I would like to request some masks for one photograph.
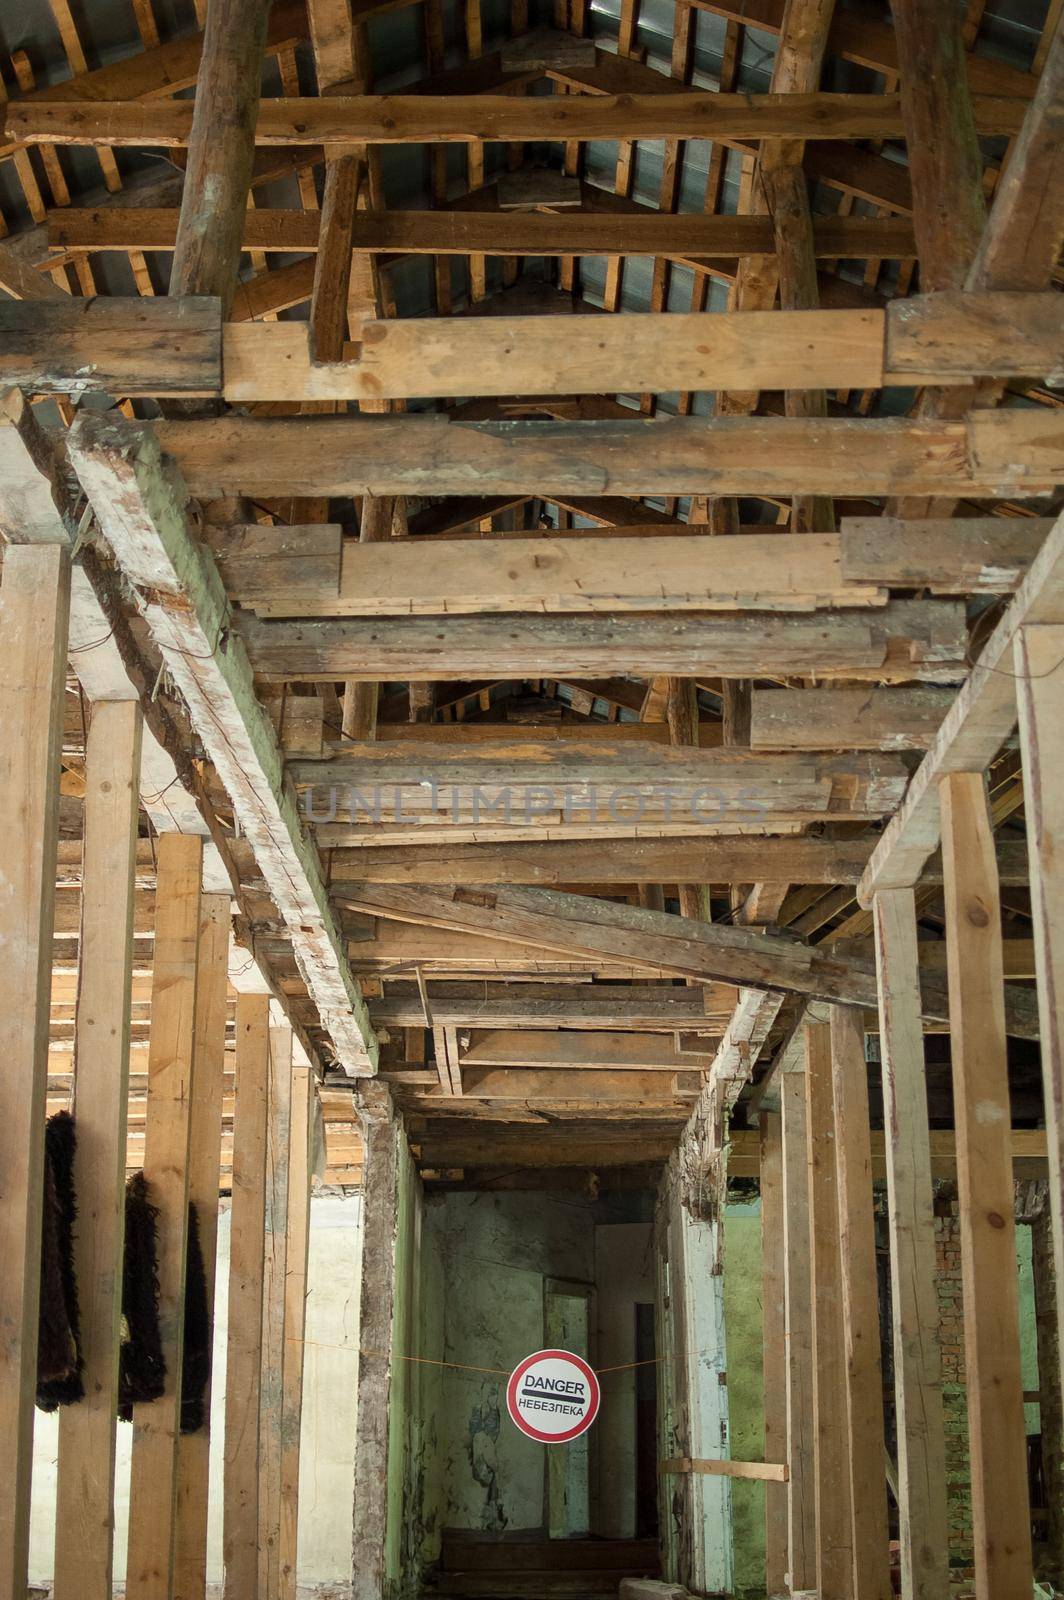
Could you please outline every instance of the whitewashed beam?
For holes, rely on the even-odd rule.
[[[300,818],[293,789],[285,782],[283,759],[272,721],[255,696],[252,674],[242,642],[231,632],[229,603],[212,557],[192,535],[187,516],[188,493],[179,475],[146,431],[110,418],[85,415],[70,432],[70,456],[104,532],[137,596],[137,601],[227,793],[272,896],[287,925],[296,961],[343,1067],[352,1076],[372,1075],[377,1065],[377,1041],[362,998],[350,970],[325,887],[319,859]]]

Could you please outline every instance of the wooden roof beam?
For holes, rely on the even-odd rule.
[[[268,887],[286,923],[296,960],[343,1068],[352,1076],[372,1075],[377,1061],[377,1040],[351,972],[327,897],[316,851],[304,831],[283,774],[282,760],[272,722],[255,697],[251,671],[241,643],[229,633],[229,608],[212,559],[191,533],[187,519],[187,491],[151,438],[121,422],[84,415],[70,432],[70,456],[116,557],[138,594],[138,605],[187,704],[193,722],[227,792]]]
[[[807,139],[844,141],[900,139],[908,130],[898,94],[773,93],[765,94],[687,92],[668,94],[547,96],[399,94],[262,100],[253,134],[258,146],[470,143],[519,141],[649,139],[719,140]],[[0,135],[19,145],[184,148],[190,144],[195,101],[81,101],[72,97],[69,102],[8,101],[0,110]],[[1023,123],[1024,101],[985,94],[972,103],[977,132],[986,135],[1016,135]]]

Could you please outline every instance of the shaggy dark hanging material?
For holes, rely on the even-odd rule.
[[[73,1256],[73,1235],[76,1212],[73,1169],[76,1138],[74,1119],[67,1111],[54,1114],[46,1124],[37,1374],[37,1406],[51,1413],[60,1405],[76,1403],[84,1397],[77,1293]]]
[[[211,1328],[207,1284],[196,1209],[190,1202],[188,1216],[181,1411],[181,1433],[193,1433],[202,1428],[205,1422],[205,1397],[211,1371]]]
[[[122,1338],[120,1359],[118,1415],[123,1421],[132,1421],[133,1405],[158,1399],[163,1394],[166,1369],[161,1344],[159,1321],[159,1290],[157,1252],[157,1228],[158,1210],[151,1202],[144,1173],[134,1173],[128,1181],[126,1188],[124,1260],[122,1298]]]

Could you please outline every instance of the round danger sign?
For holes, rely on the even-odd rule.
[[[581,1357],[563,1350],[550,1349],[537,1352],[525,1358],[511,1374],[507,1387],[507,1408],[512,1421],[527,1436],[545,1443],[559,1443],[574,1439],[587,1430],[594,1421],[599,1407],[600,1395],[598,1380],[590,1367]]]

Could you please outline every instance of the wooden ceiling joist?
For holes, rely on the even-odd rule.
[[[109,543],[133,587],[158,649],[183,695],[198,732],[231,799],[235,813],[288,928],[296,958],[343,1069],[356,1076],[374,1072],[378,1043],[345,957],[314,848],[306,836],[285,779],[273,724],[255,697],[250,670],[239,642],[229,634],[228,605],[210,556],[198,546],[188,526],[186,493],[148,438],[129,431],[129,424],[84,416],[70,434],[71,457]]]
[[[907,132],[899,94],[770,93],[748,94],[682,92],[672,94],[555,96],[399,94],[262,100],[254,137],[258,145],[403,144],[629,139],[738,140],[898,140]],[[190,143],[194,102],[82,101],[13,101],[3,107],[1,135],[16,144],[180,148]],[[977,131],[984,135],[1016,135],[1021,129],[1026,102],[1006,95],[980,95],[972,101]]]
[[[245,492],[253,497],[383,494],[417,495],[429,487],[438,495],[471,493],[564,494],[790,496],[805,493],[875,496],[901,492],[994,498],[1051,493],[1064,477],[1064,422],[1058,413],[1025,408],[972,413],[961,421],[832,418],[826,421],[784,417],[670,418],[637,421],[462,423],[422,416],[255,419],[229,416],[208,424],[180,421],[138,425],[156,434],[162,450],[176,460],[191,493],[204,499]]]

